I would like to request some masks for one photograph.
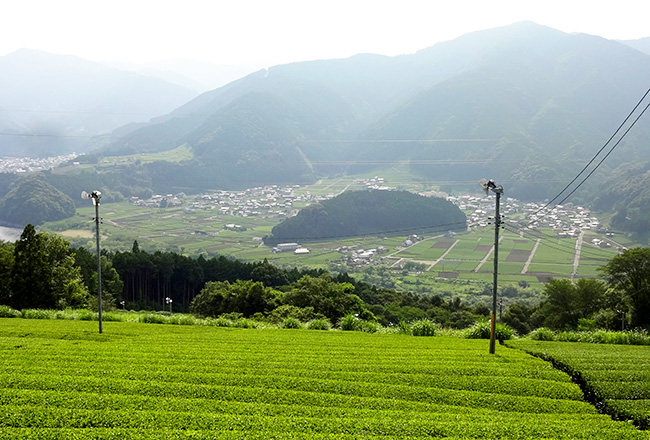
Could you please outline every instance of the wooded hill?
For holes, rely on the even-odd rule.
[[[452,203],[440,198],[425,197],[405,191],[349,191],[315,205],[311,205],[299,211],[297,215],[287,219],[273,227],[271,236],[264,237],[265,244],[271,245],[283,242],[305,242],[376,234],[381,235],[437,233],[453,230],[466,230],[466,215]]]

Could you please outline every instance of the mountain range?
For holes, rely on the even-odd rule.
[[[231,189],[283,183],[308,183],[326,175],[368,173],[397,168],[412,180],[437,184],[444,188],[476,190],[479,178],[491,178],[505,187],[506,195],[539,201],[552,196],[564,187],[610,137],[647,90],[650,67],[647,39],[622,43],[586,34],[569,34],[527,21],[508,26],[476,32],[406,55],[390,57],[363,53],[349,58],[295,63],[263,69],[190,99],[184,97],[190,91],[162,82],[169,92],[149,87],[126,95],[107,86],[97,96],[94,84],[76,79],[82,94],[71,94],[73,80],[57,68],[47,74],[69,86],[50,90],[45,86],[12,94],[3,89],[14,101],[1,97],[0,105],[38,109],[41,96],[57,93],[52,118],[68,119],[69,133],[91,133],[89,119],[95,115],[105,120],[114,108],[115,129],[110,136],[90,143],[98,150],[81,161],[92,165],[99,157],[163,152],[183,147],[192,154],[192,160],[133,163],[108,170],[97,168],[93,177],[85,167],[84,178],[116,197],[145,192],[201,191],[207,188]],[[602,192],[601,183],[612,177],[615,170],[646,170],[625,165],[650,162],[650,124],[639,123],[574,197],[577,202],[590,203]],[[16,113],[0,111],[0,132],[20,131],[38,112],[34,110],[17,119]],[[81,184],[60,174],[47,177],[48,182],[74,199]],[[79,64],[75,79],[82,68],[122,82],[139,77],[73,60]],[[24,77],[26,85],[36,81],[34,71]],[[8,78],[1,64],[8,56],[0,58],[0,78]],[[601,204],[616,211],[616,199]],[[130,116],[129,124],[120,126],[117,119]],[[633,180],[629,171],[615,174]],[[108,124],[94,130],[95,134],[107,130]]]
[[[512,194],[527,198],[544,198],[562,186],[610,136],[649,86],[650,55],[623,43],[583,34],[568,34],[530,22],[521,22],[510,26],[472,33],[411,54],[393,57],[363,54],[346,59],[305,62],[282,65],[259,71],[201,95],[167,114],[114,140],[104,154],[164,151],[186,144],[193,152],[194,160],[166,171],[157,167],[153,184],[163,183],[184,187],[232,187],[284,182],[305,183],[325,174],[364,172],[394,166],[406,167],[415,178],[457,186],[487,176],[504,183]],[[611,169],[631,160],[648,159],[642,147],[650,134],[647,124],[635,128],[636,137],[622,143],[603,169]]]

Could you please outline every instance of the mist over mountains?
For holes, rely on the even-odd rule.
[[[303,183],[325,174],[360,172],[400,164],[418,178],[454,184],[486,175],[508,184],[511,193],[526,198],[544,198],[563,186],[568,175],[574,175],[613,132],[647,88],[650,75],[650,56],[625,44],[583,34],[568,34],[529,22],[524,22],[505,27],[477,32],[407,55],[392,57],[364,54],[345,59],[316,61],[277,66],[247,76],[218,89],[202,94],[181,107],[112,143],[105,154],[121,154],[148,151],[165,151],[185,144],[193,150],[194,160],[184,166],[186,174],[175,165],[172,173],[159,168],[157,181],[184,187],[240,187],[281,181]],[[641,146],[650,133],[647,124],[635,128],[636,137],[623,143],[607,163],[609,170],[631,159],[646,160],[648,155]]]
[[[55,55],[38,51],[23,49],[0,58],[0,111],[1,155],[34,157],[84,151],[90,138],[97,135],[106,135],[123,125],[135,122],[148,122],[152,117],[164,115],[197,95],[194,91],[161,79],[110,68],[102,64],[71,56]]]
[[[649,87],[650,55],[643,50],[645,40],[619,42],[582,34],[568,34],[527,21],[504,27],[476,32],[410,54],[392,57],[364,53],[345,59],[303,62],[276,66],[253,73],[190,99],[189,90],[158,80],[141,87],[141,77],[76,60],[47,74],[51,83],[58,79],[63,87],[40,86],[29,92],[5,92],[0,105],[42,109],[41,96],[53,96],[53,119],[67,120],[68,133],[101,131],[113,124],[112,136],[84,145],[102,148],[86,159],[91,165],[98,157],[171,151],[182,145],[190,151],[193,159],[173,162],[161,161],[95,170],[92,181],[105,186],[117,196],[129,196],[131,186],[142,192],[199,191],[209,188],[231,189],[283,183],[311,183],[321,176],[367,172],[398,168],[416,181],[438,184],[443,188],[475,189],[477,180],[487,176],[505,186],[508,195],[537,201],[555,195],[577,173],[612,134]],[[650,124],[640,122],[576,196],[578,201],[595,200],[600,183],[626,164],[650,162]],[[41,114],[33,110],[21,119],[11,112],[0,112],[0,132],[27,130],[29,119]],[[74,177],[50,176],[48,181],[65,193],[76,197]],[[100,94],[94,82],[79,80],[79,71],[84,70],[106,80]],[[52,149],[59,138],[38,141]],[[33,72],[24,82],[31,85],[37,75]],[[3,136],[3,152],[7,150],[8,136]],[[606,207],[617,210],[615,199]]]

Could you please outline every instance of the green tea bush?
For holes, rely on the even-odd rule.
[[[410,330],[411,328],[411,335],[416,336],[435,336],[437,328],[435,323],[427,319],[423,319],[411,323]]]
[[[11,307],[3,305],[0,305],[0,317],[5,318],[12,318],[16,317],[17,318],[22,317],[22,313],[19,311],[11,308]]]
[[[286,317],[282,323],[282,328],[287,329],[298,329],[302,328],[302,324],[301,323],[298,319],[291,317]]]
[[[491,325],[490,321],[480,321],[464,331],[464,337],[468,339],[490,339],[491,329]],[[504,324],[496,324],[495,331],[495,339],[502,341],[511,339],[513,335],[512,329],[508,326]]]
[[[331,329],[331,324],[329,320],[325,318],[320,318],[322,319],[316,319],[312,320],[307,323],[307,328],[311,330],[324,330],[326,331]]]

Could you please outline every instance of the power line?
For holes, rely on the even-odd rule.
[[[631,129],[645,112],[650,106],[650,102],[643,110],[628,129],[627,129],[623,135],[599,162],[596,166],[570,193],[559,202],[561,204],[577,190],[600,166],[620,143],[623,139],[629,132]]]
[[[530,239],[539,239],[541,244],[553,249],[570,254],[575,252],[575,245],[564,246],[563,241],[558,242],[557,244],[550,244],[547,240],[562,240],[558,238],[550,236],[539,231],[525,231],[516,229],[506,224],[506,229],[513,233],[520,233],[524,235],[528,234]],[[581,253],[589,257],[600,260],[600,259],[607,260],[611,259],[612,255],[604,251],[597,249],[583,247]]]
[[[561,191],[546,204],[533,214],[536,214],[549,206],[567,190],[588,168],[600,154],[614,138],[632,116],[637,109],[646,98],[650,92],[649,88],[624,120],[606,142],[583,168]],[[605,156],[587,176],[580,183],[573,191],[557,204],[561,204],[581,186],[593,173],[602,163],[623,139],[647,109],[648,105],[645,108],[621,137]]]

